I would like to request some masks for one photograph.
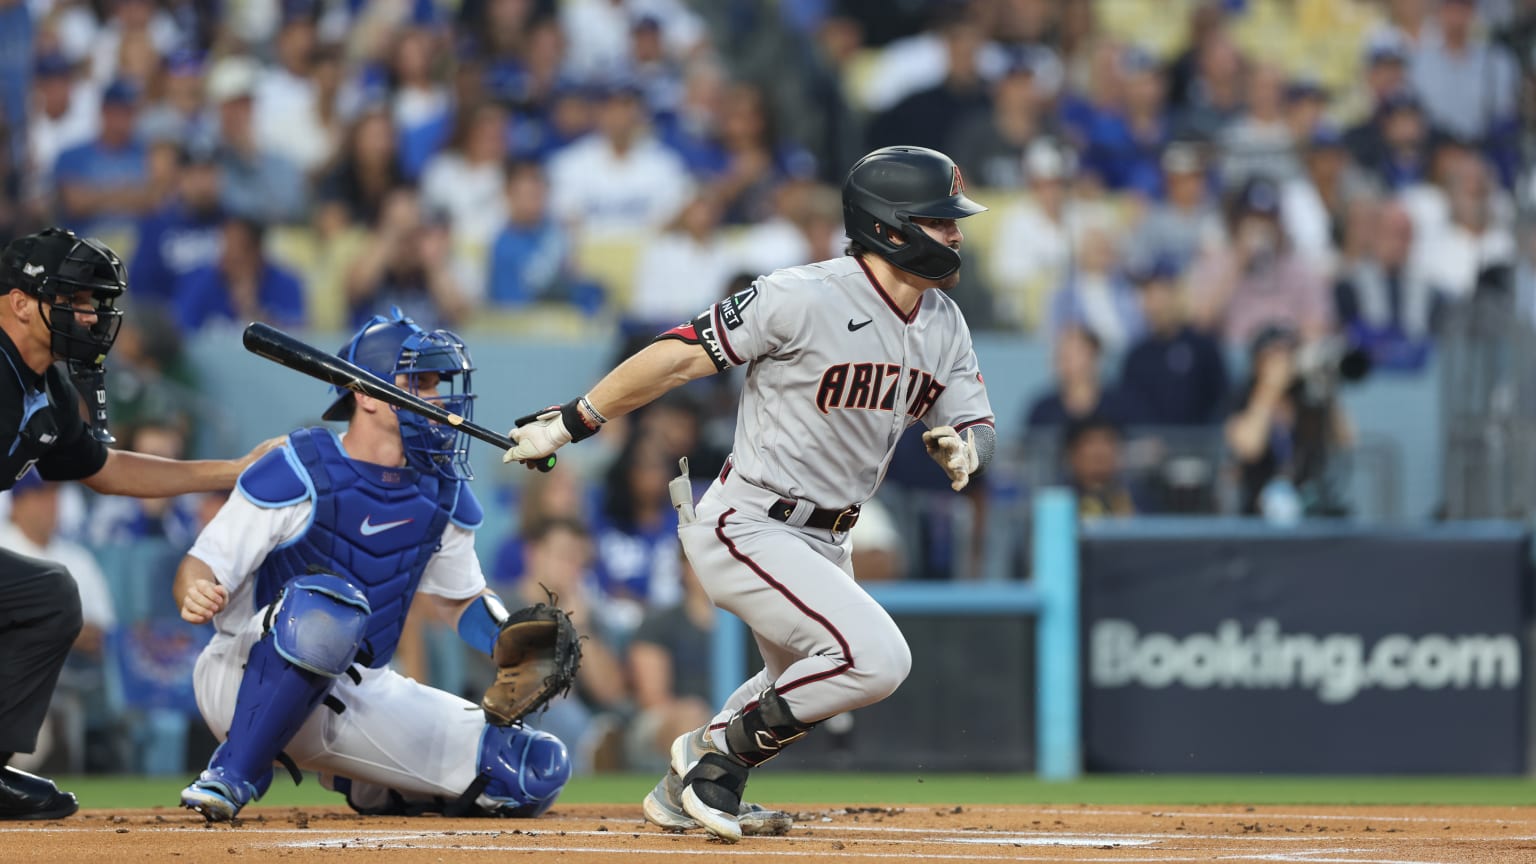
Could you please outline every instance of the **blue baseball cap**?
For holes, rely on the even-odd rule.
[[[1180,268],[1170,256],[1159,254],[1131,262],[1125,269],[1126,278],[1139,287],[1153,282],[1172,281],[1180,275]]]
[[[1345,142],[1343,133],[1337,126],[1331,123],[1324,122],[1316,125],[1309,136],[1309,146],[1314,149],[1336,149],[1344,147]]]
[[[34,63],[34,75],[39,78],[50,77],[67,77],[73,75],[73,66],[68,59],[58,52],[47,52],[36,57]]]
[[[111,83],[102,94],[102,105],[134,105],[138,103],[140,96],[139,88],[131,81],[119,78]]]

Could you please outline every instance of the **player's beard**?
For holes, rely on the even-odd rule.
[[[958,286],[960,278],[960,269],[954,270],[954,272],[935,283],[937,288],[946,291],[950,291]]]

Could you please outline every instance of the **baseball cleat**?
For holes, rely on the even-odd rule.
[[[251,796],[239,797],[233,786],[206,769],[198,779],[183,790],[180,797],[181,806],[198,812],[209,822],[232,821]]]
[[[683,810],[681,799],[683,788],[681,777],[670,769],[643,801],[643,809],[646,820],[667,832],[682,832],[699,829],[702,825]],[[743,836],[783,836],[793,827],[793,817],[787,812],[766,809],[759,804],[743,802],[738,812],[738,822]]]

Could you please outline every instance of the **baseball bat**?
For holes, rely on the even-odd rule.
[[[505,450],[517,446],[511,439],[411,393],[336,355],[318,349],[276,328],[259,322],[248,325],[243,334],[243,344],[248,351],[316,379],[369,396],[396,407],[460,429],[475,438]],[[557,462],[555,455],[551,454],[533,465],[542,472],[550,471]]]

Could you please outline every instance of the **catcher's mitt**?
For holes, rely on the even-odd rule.
[[[555,604],[557,599],[551,594],[548,603],[539,603],[512,613],[501,627],[494,646],[493,659],[498,668],[495,680],[486,691],[481,704],[489,724],[502,726],[511,725],[533,712],[545,707],[553,698],[568,691],[575,681],[581,658],[580,638],[569,615]]]

